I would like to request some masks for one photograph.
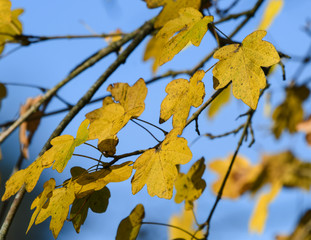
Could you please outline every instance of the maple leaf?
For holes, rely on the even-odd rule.
[[[163,26],[166,22],[175,18],[178,17],[178,11],[183,8],[191,7],[197,9],[199,9],[201,4],[201,0],[145,0],[146,3],[148,8],[157,8],[163,6],[163,8],[159,15],[157,17],[155,21],[154,26],[155,28],[159,28]]]
[[[147,189],[150,196],[157,196],[161,198],[171,199],[173,192],[173,186],[178,174],[176,164],[185,164],[191,160],[192,154],[189,148],[188,148],[186,139],[177,137],[177,132],[173,130],[169,133],[161,144],[156,148],[150,149],[145,152],[136,160],[134,164],[134,168],[136,171],[132,179],[132,193],[135,194],[141,190],[146,183]]]
[[[177,192],[175,196],[175,201],[176,203],[180,203],[185,200],[185,210],[189,210],[193,209],[193,202],[200,197],[206,186],[206,181],[201,178],[205,170],[204,159],[205,158],[201,158],[193,164],[187,174],[179,173],[179,174],[175,182],[175,187]]]
[[[231,98],[231,86],[229,86],[223,90],[211,103],[208,112],[208,116],[209,118],[213,118],[220,110],[224,105],[228,104]]]
[[[1,103],[2,99],[3,99],[7,96],[7,92],[6,88],[4,84],[0,83],[0,109],[1,107]],[[1,54],[1,50],[0,52]]]
[[[191,78],[189,82],[185,79],[178,79],[174,80],[167,85],[165,90],[168,94],[162,102],[161,105],[160,118],[159,122],[162,123],[166,121],[173,115],[173,128],[180,128],[180,133],[181,133],[186,124],[189,113],[191,106],[198,107],[202,104],[205,94],[205,90],[204,83],[201,81],[205,74],[204,70],[198,70]]]
[[[136,239],[140,229],[142,221],[145,215],[144,207],[142,204],[138,204],[131,212],[129,216],[123,219],[120,223],[117,231],[116,240],[134,240]]]
[[[86,219],[88,211],[88,209],[90,209],[94,212],[98,213],[102,213],[105,212],[108,206],[110,196],[110,192],[108,188],[104,186],[104,188],[98,191],[95,191],[86,196],[82,198],[76,198],[73,203],[71,209],[70,214],[70,218],[77,233],[79,233],[81,225],[83,225]]]
[[[220,60],[215,66],[213,70],[214,80],[214,89],[220,89],[226,86],[232,80],[232,90],[235,97],[241,100],[253,109],[256,109],[259,97],[260,90],[266,87],[266,80],[265,75],[261,67],[268,67],[280,62],[280,57],[272,44],[266,41],[260,40],[266,35],[266,31],[258,30],[247,36],[242,42],[242,44],[233,44],[223,47],[216,51],[213,57]]]
[[[6,24],[10,23],[11,19],[11,5],[12,5],[10,1],[11,0],[0,0],[0,26],[4,24]]]
[[[160,42],[165,42],[164,46],[161,50],[161,56],[159,60],[159,64],[161,65],[169,61],[177,54],[186,47],[189,42],[196,46],[199,46],[203,37],[208,29],[207,24],[213,21],[213,16],[203,16],[198,10],[188,7],[190,8],[183,8],[179,10],[179,18],[174,19],[166,23],[161,30],[157,33],[156,37]],[[177,34],[173,36],[176,32]]]
[[[276,183],[272,184],[271,189],[269,193],[262,194],[259,199],[252,215],[251,219],[249,223],[249,229],[254,232],[258,232],[260,233],[263,231],[265,223],[267,218],[268,212],[268,207],[270,203],[274,200],[280,191],[282,187],[282,184],[278,182],[274,182]]]
[[[37,208],[36,209],[32,216],[26,232],[27,234],[28,232],[32,226],[37,216],[48,199],[55,187],[56,182],[55,181],[52,177],[51,179],[44,183],[44,189],[43,191],[40,195],[36,197],[31,206],[31,209]]]
[[[19,15],[23,13],[23,9],[16,9],[11,12],[11,18],[9,22],[5,23],[0,25],[0,32],[2,33],[0,36],[0,54],[1,54],[4,48],[5,43],[10,40],[14,40],[14,35],[18,35],[22,33],[22,25],[20,21],[18,19]]]
[[[116,152],[116,147],[119,141],[116,135],[110,139],[106,139],[98,143],[98,149],[103,153],[105,157],[113,156]]]
[[[236,158],[230,174],[227,180],[226,186],[223,191],[222,197],[233,198],[237,198],[245,192],[251,188],[252,184],[258,177],[259,173],[261,173],[261,166],[252,166],[247,159],[241,156],[237,156]],[[215,195],[217,195],[224,178],[229,166],[232,159],[231,155],[225,160],[215,160],[209,164],[209,168],[219,174],[218,180],[213,183],[212,188]]]
[[[69,207],[73,202],[75,198],[74,189],[74,184],[70,181],[64,187],[53,190],[52,194],[47,203],[39,212],[35,221],[36,225],[44,221],[51,216],[50,226],[50,230],[51,230],[55,239],[56,239],[68,215],[69,211]]]
[[[152,72],[155,73],[156,73],[159,66],[160,66],[159,62],[160,58],[162,55],[160,49],[162,49],[165,43],[159,39],[156,38],[156,36],[153,36],[149,41],[147,44],[144,55],[143,60],[146,61],[152,58],[154,58],[154,61],[152,67]]]
[[[272,116],[273,122],[272,131],[274,135],[277,139],[280,137],[284,130],[288,130],[291,134],[297,131],[296,127],[298,123],[300,123],[303,119],[304,113],[302,103],[308,98],[310,91],[306,86],[292,86],[287,88],[286,89],[286,97],[284,101],[275,109]]]
[[[126,83],[118,83],[111,85],[108,86],[107,91],[111,92],[112,97],[113,96],[114,100],[118,102],[123,106],[126,113],[127,114],[131,116],[136,118],[140,116],[143,111],[144,111],[145,107],[144,101],[146,97],[148,91],[145,83],[143,79],[141,78],[131,87]]]
[[[85,119],[80,125],[78,129],[76,137],[74,143],[75,147],[79,146],[88,140],[88,129],[89,123],[90,123],[88,119]]]
[[[196,239],[203,239],[204,235],[202,230],[197,232],[194,230],[193,226],[195,221],[193,213],[192,209],[187,211],[188,210],[183,209],[181,215],[173,215],[170,219],[169,224],[180,228],[187,231],[192,234],[196,237]],[[181,239],[188,240],[195,239],[185,232],[175,228],[169,228],[169,239],[176,239],[174,240]]]
[[[40,123],[40,119],[43,113],[42,111],[38,111],[34,113],[29,117],[35,117],[39,118],[31,121],[27,121],[23,122],[20,126],[19,136],[19,140],[21,145],[21,152],[24,158],[28,159],[29,157],[29,153],[28,149],[33,135],[37,128]],[[42,99],[42,96],[40,96],[33,98],[29,98],[27,99],[25,104],[20,107],[20,115],[23,115],[30,107],[38,102]]]
[[[262,17],[261,21],[258,27],[258,29],[263,30],[265,30],[269,28],[275,18],[279,13],[281,10],[283,6],[284,1],[282,0],[270,0],[267,5],[263,14]]]
[[[118,165],[114,165],[108,168],[105,168],[95,172],[89,173],[86,172],[83,174],[73,181],[74,185],[75,193],[77,198],[81,198],[95,191],[98,191],[105,187],[108,183],[113,182],[119,182],[127,180],[131,176],[133,167],[131,164],[134,163],[129,161]]]

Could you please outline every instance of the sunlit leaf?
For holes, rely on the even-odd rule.
[[[277,139],[280,137],[284,130],[288,130],[290,134],[291,133],[295,133],[297,131],[296,127],[298,123],[299,123],[303,120],[304,114],[302,103],[308,98],[310,91],[306,86],[291,86],[286,89],[286,96],[284,100],[274,111],[272,116],[273,122],[272,131],[274,135]]]
[[[201,81],[205,74],[204,70],[199,70],[191,77],[190,81],[183,79],[178,79],[174,80],[167,85],[166,89],[167,95],[162,102],[161,107],[160,118],[159,122],[162,123],[166,121],[173,115],[173,128],[181,128],[181,133],[186,124],[189,113],[191,106],[198,107],[202,104],[205,93],[204,83]]]
[[[76,147],[82,144],[88,140],[88,131],[87,127],[88,129],[89,123],[90,123],[88,119],[85,119],[80,125],[78,129],[76,138],[75,139],[75,147]]]
[[[274,20],[281,10],[283,6],[284,0],[270,0],[267,5],[264,12],[260,23],[258,27],[259,30],[267,30],[270,26]]]
[[[185,211],[187,210],[183,209],[181,215],[173,215],[170,220],[169,224],[181,228],[186,231],[194,235],[195,234],[196,239],[201,239],[204,237],[203,232],[202,230],[195,233],[194,223],[195,219],[194,218],[193,211],[191,210]],[[182,239],[189,240],[194,239],[194,238],[185,232],[175,228],[170,227],[168,228],[169,232],[168,231],[169,239]]]
[[[196,46],[200,45],[201,41],[208,29],[207,24],[213,21],[213,16],[203,16],[198,10],[188,7],[190,8],[183,8],[179,10],[179,18],[174,19],[166,23],[156,36],[157,39],[162,42],[165,42],[164,46],[161,50],[161,56],[159,62],[160,66],[161,65],[169,61],[177,54],[190,42]],[[175,32],[177,34],[174,36]]]
[[[241,100],[253,109],[256,109],[259,97],[260,90],[266,87],[266,80],[265,75],[261,67],[269,67],[279,62],[280,58],[274,47],[271,43],[261,40],[266,34],[264,30],[260,30],[252,33],[245,38],[242,42],[242,44],[232,44],[221,48],[215,52],[214,57],[215,58],[220,60],[215,66],[213,70],[214,80],[214,88],[219,89],[225,87],[232,80],[232,90],[235,97]]]
[[[204,158],[201,158],[193,164],[187,174],[179,173],[179,174],[176,181],[175,182],[175,187],[177,191],[176,195],[175,196],[175,201],[176,203],[180,203],[185,200],[185,210],[189,210],[193,209],[193,202],[200,197],[206,186],[206,182],[202,178],[202,176],[205,170]]]
[[[176,131],[171,131],[166,137],[164,141],[155,149],[154,148],[146,151],[135,161],[134,166],[136,170],[135,174],[132,179],[132,193],[135,194],[141,190],[146,183],[147,189],[150,196],[157,196],[161,198],[171,199],[172,198],[174,182],[178,174],[176,164],[185,164],[191,160],[192,154],[190,150],[187,145],[187,141],[183,138],[177,137]]]
[[[116,240],[134,240],[136,239],[140,229],[141,225],[141,223],[145,215],[144,208],[142,204],[138,204],[132,211],[129,216],[123,219],[120,223],[117,232]]]
[[[159,39],[156,38],[156,36],[153,36],[149,41],[147,44],[145,51],[143,60],[146,61],[153,58],[154,60],[152,67],[152,72],[155,73],[156,73],[159,66],[160,66],[159,61],[161,56],[161,52],[160,49],[162,49],[165,43]]]
[[[256,206],[251,218],[249,225],[249,227],[251,231],[260,233],[263,231],[264,227],[268,214],[268,208],[269,204],[273,201],[280,191],[282,187],[282,185],[280,182],[276,182],[272,184],[271,189],[269,193],[262,194],[259,199]]]
[[[0,28],[1,26],[1,25],[10,23],[11,19],[11,4],[10,0],[0,0]]]
[[[154,24],[155,28],[159,28],[163,26],[168,21],[178,17],[178,11],[183,8],[191,7],[197,9],[199,9],[201,4],[201,0],[144,0],[147,4],[148,8],[155,8],[163,6],[163,8],[159,15],[158,15]]]

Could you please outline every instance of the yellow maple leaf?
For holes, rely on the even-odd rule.
[[[231,86],[229,86],[225,89],[212,101],[208,110],[208,116],[209,118],[213,118],[220,110],[223,107],[227,104],[229,103],[231,96]]]
[[[192,234],[197,238],[195,239],[203,239],[204,236],[202,230],[197,232],[195,231],[193,227],[194,223],[194,218],[193,211],[191,210],[186,211],[188,210],[183,209],[181,215],[173,215],[170,220],[169,223],[171,225],[176,226],[185,230]],[[193,237],[186,233],[178,229],[170,227],[171,228],[168,228],[169,239],[180,239],[189,240],[194,239]]]
[[[272,131],[274,135],[277,139],[280,137],[284,130],[288,130],[291,133],[295,133],[297,130],[297,124],[303,120],[304,113],[302,105],[303,101],[304,101],[308,98],[310,91],[306,86],[291,86],[286,89],[286,97],[282,103],[275,109],[272,115],[273,122]]]
[[[10,0],[0,0],[0,26],[4,24],[10,23],[11,19],[11,4]]]
[[[75,144],[75,148],[76,147],[82,144],[88,140],[88,129],[87,129],[89,125],[89,123],[90,123],[88,119],[85,119],[80,125],[78,129],[74,144]]]
[[[112,97],[123,106],[126,113],[127,114],[131,116],[136,118],[140,116],[143,111],[144,111],[145,107],[144,101],[146,97],[148,91],[145,83],[143,79],[141,78],[131,87],[126,83],[118,83],[111,85],[108,86],[107,91],[111,92]]]
[[[215,58],[220,60],[215,66],[213,70],[214,80],[214,88],[219,89],[225,87],[232,80],[232,90],[235,97],[241,100],[253,109],[256,109],[261,89],[265,88],[266,84],[266,80],[265,75],[261,67],[268,67],[279,62],[280,58],[277,52],[272,44],[261,39],[266,35],[266,31],[258,30],[247,36],[242,42],[242,44],[232,44],[221,48],[215,52],[214,57]]]
[[[50,226],[50,230],[51,230],[55,239],[56,239],[68,215],[69,211],[69,207],[73,202],[75,198],[74,189],[74,184],[70,181],[68,184],[61,188],[55,189],[52,193],[47,203],[39,212],[35,221],[36,225],[44,221],[51,216]]]
[[[147,4],[148,8],[157,8],[163,6],[163,8],[159,15],[158,15],[154,24],[154,28],[159,28],[163,26],[166,22],[175,18],[178,17],[178,10],[184,8],[191,7],[197,9],[199,9],[201,4],[201,0],[145,0]]]
[[[189,82],[185,79],[178,79],[174,80],[167,85],[165,90],[168,94],[162,102],[161,105],[160,118],[159,122],[162,123],[166,121],[173,115],[173,128],[180,128],[180,135],[186,124],[189,113],[191,106],[198,107],[202,104],[205,94],[205,90],[204,83],[201,81],[205,74],[204,70],[198,70],[191,78]]]
[[[166,42],[161,41],[161,39],[157,39],[156,36],[153,36],[149,41],[147,44],[145,51],[143,60],[146,61],[152,58],[154,58],[154,61],[152,67],[152,72],[155,73],[156,73],[159,66],[160,66],[159,62],[161,55],[161,53],[160,49],[162,49],[165,43]]]
[[[186,139],[178,137],[176,131],[171,131],[166,137],[164,141],[156,148],[150,149],[145,152],[136,160],[134,164],[134,168],[136,171],[132,179],[132,193],[135,194],[141,190],[146,183],[147,189],[150,196],[157,196],[161,198],[172,199],[174,181],[176,180],[178,174],[176,164],[185,164],[191,160],[192,154],[189,148],[188,148]]]
[[[186,47],[189,42],[196,46],[200,45],[201,41],[208,29],[207,24],[213,21],[213,16],[203,16],[199,11],[193,8],[189,7],[190,8],[183,8],[179,10],[179,17],[170,21],[165,24],[161,30],[157,33],[156,37],[160,42],[165,42],[164,46],[161,50],[161,56],[159,60],[159,64],[161,65],[169,61],[185,47]],[[176,32],[177,34],[173,36]]]
[[[187,174],[179,173],[179,174],[175,182],[175,187],[177,192],[175,196],[175,201],[176,203],[180,203],[185,200],[185,210],[189,210],[193,209],[193,202],[200,197],[206,186],[206,182],[202,178],[202,176],[205,170],[204,158],[201,158],[193,164]]]
[[[75,193],[78,198],[81,198],[95,191],[101,190],[103,188],[110,182],[119,182],[127,180],[131,176],[133,167],[131,164],[134,163],[129,161],[118,165],[114,165],[108,168],[103,169],[95,172],[89,173],[85,173],[73,181],[74,185]]]
[[[9,22],[5,23],[0,25],[0,32],[2,33],[0,36],[0,54],[1,54],[4,48],[5,43],[10,40],[14,40],[14,35],[18,35],[22,33],[22,25],[20,21],[18,19],[19,15],[23,13],[23,9],[16,9],[11,12],[11,18]]]
[[[250,189],[252,183],[256,180],[258,175],[261,171],[261,166],[252,166],[247,159],[241,156],[237,156],[236,158],[230,174],[227,180],[225,187],[223,191],[222,197],[233,198],[237,198],[241,195],[246,191]],[[231,155],[224,160],[215,160],[209,164],[209,168],[215,172],[219,174],[218,180],[213,183],[212,188],[215,195],[217,195],[224,178],[229,166],[232,159]]]
[[[264,12],[260,23],[258,27],[259,30],[265,30],[269,28],[275,18],[279,13],[281,10],[283,6],[284,1],[282,0],[270,0],[267,5]]]
[[[44,189],[42,193],[37,197],[36,197],[31,206],[31,209],[37,208],[36,209],[32,216],[26,232],[26,233],[29,231],[33,224],[37,216],[48,199],[51,193],[55,188],[55,181],[52,177],[51,179],[44,183]]]
[[[131,212],[129,216],[123,219],[120,223],[117,231],[116,240],[134,240],[136,239],[140,229],[141,225],[141,223],[145,215],[144,207],[142,204],[138,204]]]
[[[268,208],[269,204],[273,201],[280,191],[283,185],[279,182],[274,182],[271,187],[271,189],[269,193],[262,194],[259,199],[252,215],[251,219],[249,223],[249,228],[251,231],[260,233],[263,231],[265,223],[267,218],[268,212]]]

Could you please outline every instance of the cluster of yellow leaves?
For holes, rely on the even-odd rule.
[[[170,82],[166,87],[166,91],[168,95],[164,99],[161,104],[160,118],[159,122],[162,123],[168,120],[173,115],[173,128],[178,129],[178,133],[181,134],[186,124],[189,113],[191,106],[198,107],[202,104],[205,94],[205,90],[204,83],[201,81],[206,73],[202,70],[198,70],[191,78],[190,81],[183,79],[177,79]]]
[[[266,32],[261,29],[250,34],[243,40],[241,44],[233,44],[225,46],[216,51],[213,57],[220,60],[215,66],[213,70],[214,82],[214,89],[220,89],[226,86],[232,80],[232,88],[233,94],[236,98],[241,100],[253,109],[256,109],[259,97],[260,89],[266,88],[266,80],[265,75],[261,67],[268,67],[280,62],[280,57],[272,44],[261,39],[266,35]]]
[[[6,41],[13,40],[15,35],[20,35],[22,32],[22,25],[18,18],[21,13],[23,13],[23,9],[16,9],[12,11],[11,10],[11,2],[8,0],[0,0],[0,50],[0,54],[1,54],[4,48]]]
[[[179,17],[170,18],[173,19],[166,22],[162,29],[158,32],[156,36],[151,39],[147,45],[146,52],[145,50],[144,61],[154,57],[153,72],[155,72],[159,66],[169,61],[190,43],[196,46],[200,45],[201,41],[208,29],[207,24],[213,21],[213,16],[203,16],[197,9],[193,7],[180,8],[174,9],[174,13],[179,13]],[[177,5],[178,4],[183,1],[176,1]]]
[[[280,137],[284,130],[288,130],[291,134],[297,131],[296,127],[298,123],[302,122],[304,115],[302,104],[308,97],[310,92],[306,86],[291,86],[286,89],[286,96],[284,100],[274,111],[272,116],[273,122],[272,131],[274,135],[277,139]]]
[[[179,227],[186,231],[190,233],[198,239],[203,239],[204,235],[202,230],[197,232],[196,232],[193,227],[195,221],[193,211],[191,210],[187,210],[183,209],[181,215],[177,216],[173,215],[170,220],[169,224],[175,226]],[[190,240],[194,238],[180,229],[173,228],[169,228],[169,239],[179,239]]]
[[[262,233],[268,213],[268,205],[273,201],[280,191],[282,187],[296,187],[308,190],[311,186],[311,164],[307,162],[303,162],[293,156],[293,154],[289,152],[284,152],[279,154],[263,156],[261,163],[254,165],[249,164],[248,160],[239,156],[237,156],[223,193],[223,197],[236,198],[244,193],[249,192],[253,194],[259,191],[264,186],[267,184],[271,185],[271,190],[267,193],[262,193],[259,198],[250,221],[250,230]],[[217,194],[227,170],[232,157],[231,156],[224,161],[220,160],[213,161],[209,166],[211,169],[219,174],[219,179],[213,184],[212,189],[215,194]]]
[[[181,173],[179,173],[177,178],[175,182],[175,187],[177,192],[175,196],[175,201],[176,203],[180,203],[185,200],[185,210],[192,210],[193,208],[193,202],[200,197],[206,186],[206,183],[204,179],[202,179],[202,176],[205,170],[204,158],[201,158],[193,164],[187,174]]]
[[[123,219],[120,223],[117,231],[116,240],[134,240],[136,239],[140,229],[142,221],[145,215],[145,213],[144,208],[142,204],[138,204],[132,211],[129,216]]]

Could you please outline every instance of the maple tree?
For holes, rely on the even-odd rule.
[[[263,107],[259,107],[265,96],[267,100],[275,90],[270,86],[279,84],[271,80],[271,76],[278,74],[288,84],[279,88],[284,94],[283,100],[271,108],[271,102],[267,101],[264,106],[271,120],[269,131],[277,142],[286,137],[291,139],[297,132],[305,132],[304,144],[310,145],[311,124],[306,105],[310,91],[309,80],[301,80],[301,73],[311,60],[310,51],[302,58],[294,76],[289,80],[285,70],[291,57],[277,47],[278,43],[265,40],[269,28],[282,9],[284,0],[257,1],[245,11],[235,12],[239,0],[232,1],[228,8],[220,7],[221,1],[197,0],[143,0],[145,10],[158,9],[158,14],[130,33],[124,33],[119,29],[107,34],[98,34],[48,37],[24,34],[20,17],[24,9],[13,9],[10,0],[0,0],[0,54],[8,59],[10,54],[5,50],[13,44],[18,44],[22,47],[58,39],[100,38],[106,41],[107,45],[77,65],[64,79],[48,89],[30,82],[16,84],[0,82],[0,108],[9,99],[8,88],[12,85],[38,88],[43,95],[28,98],[21,107],[18,119],[1,123],[0,144],[5,141],[19,127],[20,157],[10,177],[4,180],[5,188],[2,197],[0,239],[5,239],[24,195],[34,190],[41,176],[46,174],[47,169],[55,170],[61,175],[70,170],[70,176],[62,182],[50,177],[43,185],[43,190],[33,201],[29,208],[33,211],[25,235],[37,224],[47,221],[54,238],[58,238],[66,220],[72,223],[77,233],[84,230],[82,226],[87,220],[89,210],[96,213],[105,213],[111,204],[110,200],[114,192],[109,189],[113,183],[128,182],[134,198],[146,189],[149,198],[156,196],[182,205],[181,215],[173,215],[168,223],[151,222],[147,219],[148,209],[141,203],[132,206],[129,215],[121,219],[115,234],[116,239],[136,239],[145,225],[160,225],[169,228],[169,239],[208,239],[213,228],[213,217],[216,210],[221,211],[222,207],[217,204],[223,199],[238,199],[248,194],[254,197],[255,206],[249,220],[249,231],[260,233],[264,232],[271,204],[285,188],[303,189],[310,192],[311,182],[311,163],[302,159],[289,148],[272,154],[262,150],[258,161],[240,154],[241,146],[247,141],[249,147],[256,147],[255,134],[261,129],[254,128],[253,123]],[[100,76],[85,92],[73,106],[61,97],[61,89],[81,74],[112,53],[116,53],[116,57]],[[149,80],[140,76],[134,80],[115,81],[111,76],[122,65],[128,63],[130,54],[138,49],[140,44],[145,44],[143,59],[153,61],[151,70],[153,77]],[[65,117],[58,123],[36,158],[30,154],[33,138],[45,117],[66,111]],[[240,134],[237,145],[231,149],[231,154],[226,157],[219,151],[216,159],[208,156],[208,144],[199,151],[193,151],[196,140],[204,138],[210,143],[215,139]],[[235,118],[244,119],[243,123],[228,131],[225,125],[221,127],[222,134],[201,133],[212,119],[220,115],[223,107]],[[164,67],[196,47],[206,54],[192,69],[172,70],[159,74]],[[147,132],[156,143],[143,148],[140,143],[144,141],[133,134],[130,141],[135,143],[135,149],[124,153],[119,146],[124,140],[131,123]],[[310,239],[310,210],[305,212],[295,229],[287,235],[279,234],[275,239]],[[159,112],[148,106],[148,96],[153,92],[149,84],[170,78],[158,103]],[[258,16],[260,8],[264,9],[259,26],[242,37],[236,34],[247,25],[251,18]],[[61,134],[79,115],[80,122],[76,134]],[[49,107],[57,99],[67,107],[48,113]],[[90,167],[71,165],[75,157],[83,157]],[[84,145],[92,148],[100,157],[93,157],[88,152],[79,154]],[[101,86],[107,87],[104,96],[94,100],[94,95]],[[238,98],[243,106],[237,112],[230,103]],[[210,205],[210,211],[197,203],[207,199]],[[145,112],[151,112],[153,121],[143,119]],[[206,174],[218,175],[214,181],[208,181]],[[211,199],[204,195],[208,188],[215,196]],[[101,106],[89,108],[90,103],[102,101]],[[26,158],[32,162],[25,168],[20,167]],[[223,24],[229,24],[231,31],[224,30]],[[311,29],[308,25],[304,31],[311,36]],[[228,143],[220,140],[217,144],[222,147]],[[239,23],[232,23],[233,19],[244,19]],[[154,131],[164,134],[159,139]],[[80,110],[88,111],[81,118]],[[213,86],[214,92],[210,93],[208,86]],[[202,48],[203,43],[212,49]],[[202,120],[203,116],[209,117],[207,121]],[[196,217],[204,214],[203,220]],[[148,43],[142,42],[149,37]],[[192,63],[193,59],[184,59]]]

